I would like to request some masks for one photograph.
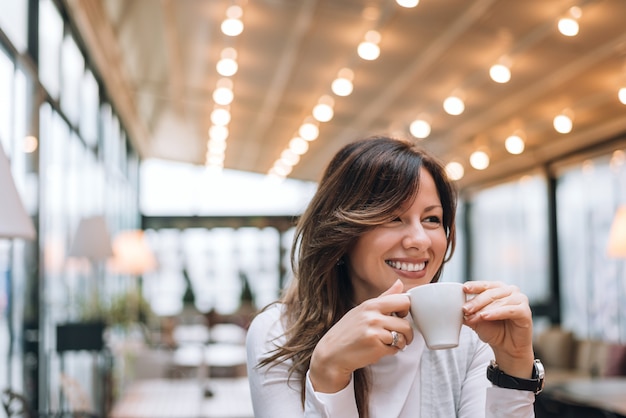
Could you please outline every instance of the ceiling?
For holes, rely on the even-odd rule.
[[[231,77],[234,92],[224,168],[267,173],[323,94],[334,97],[334,119],[319,125],[320,133],[288,177],[317,181],[326,163],[339,147],[359,137],[382,133],[411,137],[407,128],[416,115],[427,114],[433,130],[421,143],[445,161],[458,160],[466,167],[461,185],[479,184],[518,173],[626,132],[626,107],[617,100],[617,89],[626,86],[626,0],[577,1],[555,0],[422,0],[416,8],[402,8],[392,0],[64,0],[65,5],[118,112],[141,156],[205,164],[210,114],[215,105],[211,96],[219,78],[215,66],[224,47],[236,48],[239,70]],[[238,37],[228,37],[219,31],[228,7],[236,3],[242,7],[244,30]],[[381,32],[380,57],[374,61],[362,60],[357,54],[357,46],[370,28]],[[557,31],[557,20],[576,4],[582,11],[579,36],[565,37]],[[333,95],[330,86],[338,71],[346,66],[354,71],[354,92],[345,98]],[[504,85],[489,79],[488,68],[506,54],[511,61],[512,80]],[[525,153],[511,156],[504,148],[504,138],[521,128],[526,140]],[[574,128],[570,134],[558,134],[552,126],[552,118],[566,108],[574,114]],[[455,90],[465,98],[465,112],[453,117],[444,112],[441,102]],[[481,171],[469,167],[469,154],[480,146],[488,150],[492,165]]]

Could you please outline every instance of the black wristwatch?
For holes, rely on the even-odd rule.
[[[535,358],[533,371],[531,379],[524,379],[511,376],[500,370],[495,360],[492,360],[487,369],[487,378],[496,386],[504,388],[528,391],[538,394],[542,391],[544,386],[545,370],[540,360],[536,359]]]

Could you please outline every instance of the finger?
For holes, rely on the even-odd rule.
[[[502,305],[510,303],[516,304],[520,302],[518,295],[522,295],[516,286],[510,285],[501,285],[499,286],[489,286],[484,290],[479,293],[472,293],[476,295],[465,303],[463,309],[465,314],[468,315],[475,313],[484,308],[491,305]]]
[[[391,294],[398,294],[403,292],[404,288],[404,286],[400,279],[397,279],[392,285],[392,286],[388,288],[385,292],[383,292],[380,296],[390,295]]]
[[[394,330],[402,335],[403,341],[406,345],[410,344],[414,338],[413,329],[410,322],[406,319],[392,316],[389,316],[382,325],[385,329],[390,331]]]
[[[507,286],[503,283],[498,281],[469,281],[462,284],[466,293],[471,294],[478,294],[483,292],[489,289],[497,288]]]
[[[400,332],[393,330],[389,332],[388,342],[386,340],[385,344],[395,351],[402,351],[408,345],[406,337]]]
[[[403,293],[399,294],[391,294],[375,298],[365,301],[362,305],[367,309],[371,309],[379,312],[385,315],[391,315],[403,318],[407,316],[410,308],[410,301],[407,295]]]

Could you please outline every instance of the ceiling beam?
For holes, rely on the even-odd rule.
[[[302,41],[312,23],[317,0],[306,0],[301,2],[298,15],[289,33],[285,35],[287,42],[279,60],[275,73],[257,117],[251,125],[247,135],[247,152],[242,156],[240,165],[253,167],[257,165],[255,161],[260,154],[260,147],[270,125],[276,116],[276,111],[288,83],[299,54]]]
[[[126,130],[135,149],[141,157],[145,157],[148,152],[149,131],[137,113],[137,108],[134,98],[132,85],[123,66],[123,61],[118,42],[110,22],[103,9],[102,2],[98,0],[67,0],[66,4],[71,18],[80,32],[82,39],[86,45],[90,59],[94,62],[95,70],[104,84],[107,91],[107,95]]]
[[[183,103],[182,99],[183,95],[183,70],[182,61],[180,53],[180,39],[178,35],[178,31],[176,21],[176,8],[173,4],[173,0],[161,0],[165,42],[166,44],[166,62],[168,66],[169,74],[169,89],[172,105],[176,113],[183,114]]]

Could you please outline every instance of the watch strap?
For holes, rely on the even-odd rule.
[[[487,378],[496,386],[504,388],[530,391],[536,394],[540,393],[543,389],[544,381],[544,368],[539,360],[535,360],[532,377],[531,379],[525,379],[509,375],[503,372],[493,360],[487,369]]]

